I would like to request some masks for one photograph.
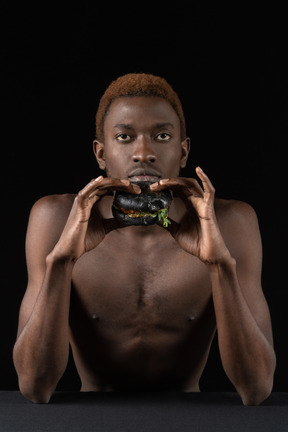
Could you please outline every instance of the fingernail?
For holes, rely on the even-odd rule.
[[[159,183],[160,182],[154,182],[156,183],[152,183],[150,186],[150,189],[153,189],[158,187]]]
[[[139,192],[140,191],[141,193],[141,189],[139,185],[132,184],[133,189],[137,192]]]

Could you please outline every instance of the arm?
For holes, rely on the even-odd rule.
[[[120,226],[115,219],[103,221],[95,211],[93,221],[90,217],[92,208],[97,201],[111,189],[123,188],[127,190],[137,192],[129,183],[114,179],[105,179],[99,177],[88,184],[74,199],[69,196],[54,196],[41,199],[34,205],[30,215],[26,240],[26,254],[28,274],[28,286],[20,308],[18,334],[13,353],[14,364],[18,375],[20,390],[25,396],[35,402],[45,403],[49,401],[52,394],[67,365],[69,350],[69,315],[71,280],[74,264],[83,254],[97,246],[109,231]]]
[[[14,363],[18,375],[20,391],[28,398],[35,402],[48,402],[55,388],[67,365],[69,349],[68,326],[71,275],[73,267],[72,262],[53,259],[53,254],[49,254],[53,249],[59,238],[72,204],[69,200],[62,197],[47,197],[38,201],[33,207],[30,215],[26,239],[26,255],[28,275],[28,286],[20,308],[17,340],[13,352]],[[68,209],[64,212],[59,210],[59,206],[64,206]]]
[[[183,249],[195,256],[205,263],[211,279],[212,292],[216,317],[220,354],[225,372],[237,390],[245,404],[258,404],[268,397],[272,389],[275,366],[275,354],[273,348],[272,333],[269,312],[261,287],[261,276],[262,254],[260,235],[256,215],[248,204],[234,202],[221,207],[217,213],[217,219],[214,208],[214,189],[208,177],[198,167],[197,172],[203,184],[202,190],[194,179],[180,179],[160,180],[159,185],[152,188],[170,187],[182,196],[189,210],[179,225],[173,222],[169,227],[170,232]]]
[[[223,366],[227,375],[236,388],[245,405],[257,405],[267,398],[272,390],[274,373],[276,360],[273,348],[273,341],[270,316],[267,304],[262,291],[261,284],[262,249],[260,235],[256,215],[251,207],[243,203],[231,203],[228,217],[230,221],[224,221],[225,228],[221,226],[221,230],[224,234],[233,257],[220,264],[214,264],[207,266],[211,279],[214,305],[217,323],[219,348]]]

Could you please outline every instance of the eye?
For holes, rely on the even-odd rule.
[[[171,135],[167,133],[163,132],[164,133],[161,133],[157,135],[156,136],[156,140],[163,142],[166,142],[170,140],[171,139]]]
[[[116,138],[119,142],[124,143],[130,142],[132,139],[133,138],[129,135],[124,133],[117,135]]]

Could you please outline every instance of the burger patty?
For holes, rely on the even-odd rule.
[[[120,211],[132,219],[149,217],[156,218],[158,217],[158,221],[162,221],[165,228],[167,228],[170,223],[171,223],[169,219],[168,218],[168,208],[161,209],[154,212],[153,213],[149,212],[143,212],[135,210],[129,209],[125,209],[121,207],[117,206],[117,204],[113,203],[113,207],[117,210]]]

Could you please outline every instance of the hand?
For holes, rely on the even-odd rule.
[[[187,212],[179,224],[172,220],[167,228],[171,234],[183,249],[187,252],[197,257],[203,262],[207,264],[217,264],[225,261],[230,255],[220,231],[216,217],[214,206],[214,202],[215,190],[210,180],[200,167],[196,167],[196,172],[202,183],[202,188],[196,179],[190,178],[182,178],[162,179],[158,182],[151,185],[150,188],[154,191],[168,188],[176,193],[176,195],[181,197],[186,205]]]
[[[75,199],[65,226],[61,236],[53,251],[54,256],[66,260],[75,261],[80,258],[83,254],[94,248],[101,243],[107,233],[112,230],[124,226],[114,218],[104,220],[93,206],[112,190],[124,190],[131,193],[141,193],[141,189],[138,185],[130,183],[130,181],[111,178],[106,178],[100,176],[94,179],[79,192]]]

